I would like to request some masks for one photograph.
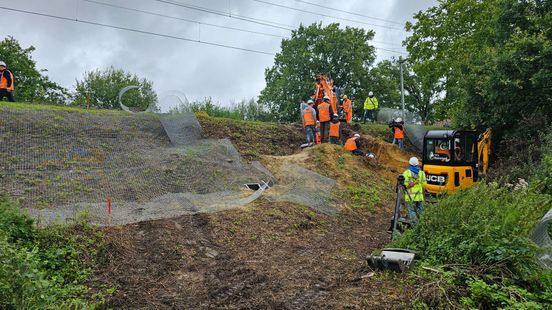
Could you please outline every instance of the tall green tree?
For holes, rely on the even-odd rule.
[[[0,42],[0,60],[6,63],[9,70],[13,73],[15,81],[15,90],[14,94],[17,101],[28,102],[54,104],[65,104],[68,99],[69,94],[67,90],[49,79],[45,74],[45,69],[40,70],[36,68],[36,63],[32,58],[32,53],[36,50],[32,45],[24,49],[15,38],[9,36]]]
[[[374,32],[352,27],[340,28],[339,24],[331,24],[325,27],[318,23],[307,26],[302,25],[296,30],[292,31],[291,38],[282,40],[280,52],[276,55],[274,66],[265,70],[266,87],[262,90],[258,100],[260,104],[267,106],[279,121],[296,121],[299,114],[299,102],[308,98],[314,93],[315,87],[314,77],[318,73],[328,73],[334,80],[335,85],[343,88],[345,93],[358,102],[362,101],[367,96],[370,79],[368,72],[375,59],[375,48],[368,43],[374,37]],[[359,103],[355,108],[361,108]]]
[[[121,69],[116,69],[112,67],[103,70],[98,70],[86,72],[82,80],[76,80],[74,105],[85,106],[90,99],[90,106],[95,108],[108,109],[120,109],[119,100],[119,92],[124,88],[128,86],[138,86],[137,89],[130,90],[124,94],[122,101],[125,105],[136,110],[144,110],[151,106],[155,107],[158,99],[157,95],[153,89],[153,83],[145,78],[139,78],[137,75],[126,72]]]
[[[416,72],[437,83],[444,96],[443,102],[448,108],[449,113],[459,126],[475,128],[494,127],[498,142],[510,153],[526,152],[528,145],[538,138],[538,133],[550,123],[552,115],[552,2],[539,0],[440,0],[438,5],[416,15],[417,22],[406,27],[414,33],[405,41]]]
[[[412,65],[408,62],[403,62],[403,73],[405,96],[405,106],[406,110],[419,114],[424,123],[429,123],[442,117],[439,112],[440,99],[438,95],[437,85],[416,74],[413,70]],[[400,62],[396,59],[391,60],[384,60],[378,63],[370,72],[373,81],[371,85],[371,90],[377,95],[379,100],[387,107],[402,109],[400,89]]]

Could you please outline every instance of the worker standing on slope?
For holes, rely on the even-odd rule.
[[[420,169],[418,158],[412,157],[409,161],[410,166],[408,168],[403,174],[405,180],[404,183],[406,188],[405,197],[405,201],[407,204],[410,222],[414,225],[416,225],[418,221],[418,217],[423,213],[424,191],[427,184],[427,180],[424,171]]]
[[[303,126],[305,130],[306,134],[307,146],[312,146],[315,140],[316,134],[316,128],[315,128],[317,120],[317,114],[314,108],[314,100],[308,100],[308,106],[302,111],[303,117]]]
[[[330,121],[333,117],[334,112],[332,108],[330,103],[330,99],[327,95],[323,97],[323,102],[318,105],[318,116],[320,123],[320,128],[321,142],[326,144],[329,140]]]
[[[11,102],[15,102],[13,94],[14,88],[14,78],[12,73],[8,70],[6,65],[4,61],[0,61],[0,101],[4,99],[4,97],[8,97],[6,98]]]
[[[348,97],[347,95],[342,95],[343,103],[341,107],[343,109],[345,116],[346,123],[350,123],[352,122],[352,118],[353,112],[352,102]]]
[[[340,123],[338,119],[338,115],[334,113],[334,117],[332,120],[330,124],[329,135],[331,145],[332,144],[340,144]]]
[[[396,119],[393,119],[389,125],[393,132],[393,136],[394,138],[392,144],[398,144],[400,149],[404,149],[404,121],[400,117]]]
[[[363,123],[366,123],[366,119],[367,119],[371,122],[375,122],[377,109],[379,108],[379,104],[377,98],[375,98],[373,92],[371,91],[370,90],[369,94],[364,103],[364,108]]]

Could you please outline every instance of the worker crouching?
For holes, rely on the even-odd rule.
[[[360,143],[359,138],[360,140],[360,135],[358,134],[354,134],[351,138],[347,139],[344,146],[345,150],[349,151],[354,155],[361,156],[365,156],[371,158],[375,158],[375,155],[371,153],[364,153],[360,148]]]

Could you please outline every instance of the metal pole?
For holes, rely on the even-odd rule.
[[[403,65],[404,59],[403,61],[402,56],[399,56],[400,72],[400,79],[401,95],[402,113],[403,122],[404,121],[406,121],[405,114],[405,109],[404,94],[404,90],[403,71]]]

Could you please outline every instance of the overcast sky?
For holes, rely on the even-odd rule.
[[[375,30],[374,46],[405,53],[401,45],[407,34],[400,24],[412,19],[412,15],[435,4],[437,0],[303,0],[182,0],[0,0],[0,6],[150,32],[270,53],[278,53],[281,39],[290,35],[289,30],[252,23],[242,19],[252,18],[261,23],[269,23],[284,28],[321,21],[325,24],[332,22]],[[161,97],[169,91],[184,92],[189,99],[199,99],[210,96],[223,105],[246,98],[257,97],[264,84],[264,70],[273,64],[274,56],[198,43],[190,42],[40,16],[26,14],[0,9],[2,24],[0,37],[13,36],[25,47],[32,45],[37,49],[33,55],[38,67],[46,69],[51,79],[70,89],[74,86],[76,78],[81,78],[86,71],[113,66],[146,77],[154,82],[155,89]],[[235,17],[223,16],[171,4],[171,2],[204,8]],[[214,27],[206,24],[213,24],[266,33],[271,35],[255,34]],[[378,49],[378,61],[403,54]],[[311,5],[305,2],[316,3],[320,5],[359,14],[355,15]],[[130,10],[139,10],[179,18],[173,19]],[[321,16],[328,15],[353,20],[349,21]],[[306,12],[275,6],[268,3],[295,8]],[[109,7],[98,2],[126,8]],[[364,16],[374,17],[392,22],[381,21]],[[203,23],[184,21],[180,18]],[[367,24],[381,25],[386,27],[372,26]]]

